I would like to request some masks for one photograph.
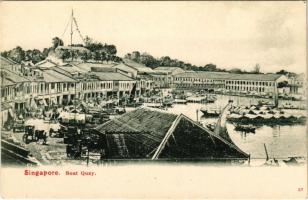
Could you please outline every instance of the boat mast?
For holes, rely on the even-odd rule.
[[[70,45],[72,46],[73,32],[73,10],[72,8],[71,17],[71,29],[70,36],[71,34],[70,41]]]
[[[73,10],[72,8],[71,17],[71,26],[70,39],[70,43],[71,57],[72,62],[73,60],[73,53],[72,49],[73,39],[73,17],[74,19],[73,14]]]

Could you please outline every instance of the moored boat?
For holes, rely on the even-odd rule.
[[[206,103],[207,101],[207,97],[205,96],[192,96],[187,98],[187,102],[196,103]]]
[[[202,108],[199,110],[202,112],[204,116],[213,117],[218,117],[221,113],[222,112],[218,109],[214,109]]]
[[[162,103],[144,103],[143,105],[147,107],[155,108],[159,108],[163,107]]]
[[[162,103],[164,107],[165,106],[168,107],[172,107],[172,106],[174,102],[175,101],[171,98],[164,98]]]
[[[238,131],[249,133],[255,133],[256,127],[252,125],[245,125],[237,124],[236,126],[235,124],[235,129],[233,130]]]
[[[175,104],[187,104],[187,100],[185,99],[177,99],[177,97],[174,101]]]
[[[217,100],[216,96],[212,95],[208,95],[206,99],[207,103],[213,103]]]

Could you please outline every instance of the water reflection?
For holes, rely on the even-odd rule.
[[[248,154],[251,154],[251,158],[265,158],[266,156],[264,149],[264,145],[265,143],[270,157],[281,158],[285,158],[293,156],[302,156],[306,157],[307,153],[306,148],[306,125],[302,125],[264,126],[260,126],[256,128],[255,133],[247,133],[240,131],[234,131],[235,127],[232,123],[227,123],[227,129],[231,138],[235,144]],[[168,112],[178,114],[182,113],[195,120],[199,119],[201,122],[208,123],[212,123],[217,121],[217,118],[204,117],[201,112],[196,112],[196,110],[200,110],[200,108],[205,106],[209,108],[223,108],[228,102],[230,98],[237,104],[245,105],[256,104],[259,99],[254,98],[236,97],[220,96],[216,102],[212,104],[198,104],[176,105],[172,108],[168,109]],[[286,110],[291,114],[307,113],[306,111],[292,110]],[[294,102],[299,104],[301,102]]]

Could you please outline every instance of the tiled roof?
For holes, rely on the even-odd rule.
[[[165,134],[168,130],[175,119],[177,115],[167,113],[154,111],[147,109],[136,109],[135,111],[129,112],[125,114],[120,117],[98,126],[96,129],[101,132],[112,133],[120,133],[118,132],[127,133],[131,132],[136,133],[141,133],[143,132],[154,133],[161,136]]]
[[[4,73],[6,79],[12,82],[16,83],[29,82],[30,80],[20,75],[19,75],[16,73],[6,69],[2,69],[2,73]]]
[[[236,80],[246,80],[263,81],[274,81],[281,77],[283,75],[277,74],[235,74],[235,75],[230,77],[229,79]]]
[[[43,61],[36,63],[35,66],[39,67],[48,68],[57,66],[57,64],[51,61],[47,60],[43,60]]]
[[[107,81],[132,81],[135,80],[131,78],[122,74],[115,72],[91,72],[91,74],[96,75],[100,80]]]
[[[2,111],[7,110],[12,108],[12,107],[9,103],[3,102],[1,102],[1,109]]]
[[[14,61],[10,59],[6,58],[2,56],[0,56],[0,62],[1,66],[10,65],[14,65],[19,64]]]
[[[98,133],[106,135],[107,149],[107,159],[139,158],[144,159],[150,159],[151,157],[155,159],[170,159],[179,158],[188,159],[199,158],[204,159],[223,158],[221,159],[236,158],[243,159],[249,156],[234,145],[229,143],[219,136],[205,128],[183,115],[176,115],[164,112],[148,109],[140,108],[122,115],[118,118],[113,119],[95,128]]]
[[[167,67],[163,66],[161,67],[157,67],[153,70],[158,71],[170,71],[171,72],[175,70],[180,70],[184,72],[186,71],[181,68],[177,67]]]
[[[56,68],[62,69],[60,70],[65,71],[71,74],[76,73],[85,73],[89,71],[87,71],[82,69],[74,65],[67,65],[65,66],[59,66]]]
[[[216,72],[183,72],[185,73],[181,73],[174,76],[177,77],[181,77],[194,78],[198,78],[215,79],[225,79],[229,78],[233,75],[235,74],[224,73]]]
[[[137,70],[139,71],[137,72],[141,72],[150,73],[154,71],[150,68],[142,64],[136,62],[129,59],[125,59],[124,57],[123,62],[125,63],[122,63],[133,68]]]
[[[220,72],[186,72],[184,73],[183,73],[175,75],[175,77],[179,77],[196,78],[216,79],[235,80],[245,80],[264,81],[274,81],[283,75],[277,74],[236,74]]]
[[[68,76],[65,75],[58,72],[54,70],[50,69],[51,70],[43,70],[43,73],[44,81],[49,82],[75,82],[77,81],[73,79]]]
[[[0,78],[0,81],[1,87],[10,86],[15,84],[15,83],[5,78],[4,76],[3,80],[1,76]]]
[[[90,70],[93,68],[110,68],[114,66],[115,65],[117,65],[113,63],[113,64],[97,63],[93,63],[87,62],[85,63],[81,63],[75,64],[75,66],[86,72],[92,71]]]
[[[116,68],[106,67],[91,67],[91,71],[94,72],[117,72],[117,69]]]

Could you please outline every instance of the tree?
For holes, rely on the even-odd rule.
[[[55,49],[59,46],[63,46],[64,44],[64,42],[58,37],[54,37],[52,40],[52,44],[53,44],[52,48]]]
[[[6,58],[10,57],[9,56],[9,51],[3,51],[5,52],[1,52],[1,56],[2,56]]]
[[[290,72],[288,72],[285,70],[281,70],[277,72],[275,73],[277,74],[281,74],[286,75]]]
[[[106,59],[108,63],[109,59],[110,61],[109,56],[105,51],[101,50],[100,52],[99,50],[100,61],[105,61]]]
[[[189,63],[185,63],[184,66],[184,68],[182,69],[187,70],[191,70],[192,65]]]
[[[129,53],[130,57],[129,59],[134,60],[132,61],[139,62],[140,60],[140,55],[141,55],[139,51],[133,51],[130,55]]]
[[[284,82],[279,82],[277,86],[277,88],[289,87],[288,86],[288,82],[286,81],[282,81]]]
[[[112,45],[109,45],[105,44],[103,48],[104,50],[105,48],[105,52],[110,55],[116,55],[117,51],[116,46],[111,44]]]
[[[215,65],[211,63],[206,65],[202,68],[204,69],[201,68],[201,70],[206,71],[217,71],[217,69],[216,65]]]
[[[59,54],[59,56],[63,61],[71,57],[71,56],[70,52],[66,49],[61,49],[63,50],[59,51],[60,56]]]
[[[93,57],[92,58],[96,61],[100,61],[101,59],[101,57],[100,52],[96,51],[93,52]]]
[[[7,57],[11,58],[14,61],[18,63],[20,63],[25,60],[25,51],[19,46],[17,46],[17,47],[13,49],[9,52],[9,56]]]
[[[124,58],[129,59],[131,59],[131,53],[127,53],[124,57]]]
[[[140,63],[141,63],[147,66],[148,67],[149,67],[153,68],[157,66],[157,64],[158,64],[156,59],[151,55],[147,53],[143,53],[140,57]]]
[[[49,53],[51,50],[51,48],[44,48],[42,53],[44,57],[48,57]]]
[[[45,59],[46,57],[41,51],[37,49],[32,49],[34,50],[29,50],[25,51],[25,60],[28,61],[32,61],[34,64],[39,62]]]
[[[88,51],[84,51],[80,53],[80,57],[82,61],[83,60],[85,62],[90,59],[91,59],[91,53],[87,52]]]
[[[281,70],[275,73],[278,74],[285,75],[291,77],[296,76],[296,73],[287,71],[283,69],[284,70]]]
[[[234,69],[230,69],[229,72],[232,73],[238,74],[242,74],[243,72],[241,69],[237,68],[232,68]]]
[[[99,42],[94,41],[93,39],[87,36],[86,36],[84,40],[85,42],[85,48],[87,48],[93,54],[92,58],[95,60],[100,61],[107,61],[111,60],[116,57],[115,56],[117,52],[116,46],[112,44],[103,44]]]
[[[252,72],[252,73],[259,74],[260,72],[260,65],[257,63],[255,66],[253,71]]]
[[[85,46],[88,46],[93,43],[93,39],[88,36],[85,36],[84,40],[85,44]]]
[[[171,60],[172,59],[168,56],[164,56],[160,58],[160,65],[163,66],[170,66]]]

